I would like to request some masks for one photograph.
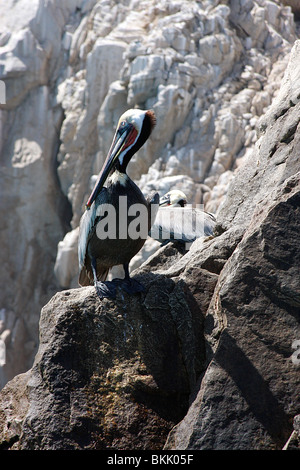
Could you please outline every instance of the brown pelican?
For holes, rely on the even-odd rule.
[[[151,198],[146,199],[138,187],[126,174],[126,168],[131,158],[141,147],[149,137],[156,121],[153,111],[143,111],[136,109],[131,109],[124,113],[120,118],[111,147],[91,194],[86,205],[86,210],[81,219],[80,223],[78,247],[79,267],[79,285],[84,286],[94,284],[100,298],[108,297],[115,298],[116,294],[116,287],[119,286],[131,294],[142,291],[143,287],[135,280],[130,277],[128,266],[131,259],[143,247],[156,212],[151,210],[153,206],[158,208],[159,197],[157,193]],[[109,269],[117,265],[123,265],[125,273],[125,278],[106,281]],[[140,231],[136,230],[129,233],[130,225],[135,222],[136,209],[141,212],[144,208],[144,228],[139,226]]]
[[[197,238],[213,235],[216,222],[214,215],[199,208],[194,208],[190,205],[188,205],[186,196],[182,191],[176,190],[171,190],[160,198],[159,207],[155,220],[150,231],[150,236],[156,240],[162,243],[170,241],[177,241],[185,243],[191,243]]]

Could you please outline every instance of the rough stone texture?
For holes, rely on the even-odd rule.
[[[119,296],[116,301],[99,301],[92,287],[59,292],[44,306],[39,321],[40,341],[33,365],[24,373],[13,377],[0,392],[0,441],[2,449],[160,449],[291,449],[299,447],[300,348],[299,233],[300,210],[299,121],[300,41],[296,41],[290,53],[294,35],[290,10],[268,0],[248,1],[238,2],[204,2],[202,11],[193,1],[193,17],[189,13],[186,2],[160,4],[165,10],[130,1],[131,9],[120,3],[119,17],[110,2],[78,2],[78,8],[66,2],[54,13],[55,2],[48,2],[46,11],[38,7],[38,2],[24,10],[24,14],[16,17],[16,36],[10,38],[11,18],[4,15],[7,27],[0,39],[1,64],[13,84],[8,96],[8,108],[2,110],[3,130],[10,130],[2,144],[3,155],[1,212],[4,262],[1,272],[3,289],[0,316],[0,359],[24,357],[34,351],[34,333],[40,315],[35,310],[41,301],[57,290],[52,266],[72,282],[71,258],[76,244],[76,229],[90,174],[100,165],[121,107],[151,103],[162,121],[162,135],[154,138],[140,155],[152,166],[146,175],[137,164],[132,168],[140,185],[147,190],[158,185],[160,192],[173,185],[188,189],[191,201],[206,202],[208,208],[219,201],[217,237],[196,241],[188,252],[170,244],[158,248],[134,273],[145,284],[146,292],[136,297]],[[124,62],[117,80],[103,86],[91,78],[100,71],[91,56],[106,61],[105,41],[117,40],[115,55]],[[195,177],[193,147],[204,152],[210,163],[203,179]],[[179,123],[173,135],[168,126],[177,106]],[[72,225],[66,229],[67,215],[66,197],[72,206]],[[224,64],[224,54],[237,65],[234,74]],[[55,263],[56,245],[68,231],[65,239]],[[228,169],[221,163],[233,146]],[[151,19],[153,26],[146,39],[142,39]],[[26,74],[23,90],[17,73]],[[18,226],[19,244],[12,235]],[[66,62],[74,73],[63,72]],[[210,76],[198,73],[202,65]],[[14,58],[27,56],[22,65]],[[52,19],[53,29],[43,28]],[[239,45],[232,58],[232,44]],[[45,73],[54,80],[44,83]],[[12,376],[18,371],[12,360]],[[117,72],[112,63],[111,75]],[[38,50],[37,57],[28,53]]]
[[[293,342],[300,338],[300,293],[299,289],[300,263],[298,245],[298,238],[300,207],[300,178],[298,154],[299,138],[300,95],[287,99],[286,88],[293,88],[293,80],[299,78],[300,41],[293,48],[294,60],[287,69],[281,92],[266,118],[262,122],[262,135],[256,145],[253,158],[249,159],[236,175],[219,214],[219,222],[230,231],[242,229],[243,237],[221,272],[215,289],[206,320],[206,331],[209,364],[195,400],[183,421],[172,430],[166,445],[166,449],[250,449],[263,449],[282,448],[291,431],[293,417],[299,412],[299,392],[300,388],[299,361],[293,360]]]
[[[291,360],[293,340],[299,337],[300,329],[299,302],[299,251],[297,247],[297,231],[300,206],[299,172],[296,179],[291,178],[283,189],[282,199],[277,199],[276,205],[265,212],[264,217],[247,230],[242,240],[220,274],[206,322],[206,331],[209,346],[213,344],[211,337],[217,338],[216,347],[208,351],[208,358],[212,358],[204,377],[197,397],[186,418],[172,432],[166,448],[196,449],[269,449],[281,447],[291,432],[291,419],[299,410],[299,390],[300,386],[299,367]],[[263,215],[257,211],[253,216],[258,219]],[[220,325],[225,328],[220,335]]]
[[[294,14],[296,19],[299,20],[300,18],[300,5],[298,0],[281,0],[281,3],[284,5],[290,6]]]
[[[146,194],[153,189],[163,193],[176,186],[185,191],[191,203],[203,203],[209,211],[217,211],[234,176],[234,172],[251,153],[257,138],[256,127],[259,117],[264,115],[278,91],[292,46],[297,36],[291,8],[269,0],[150,1],[79,0],[49,1],[8,0],[0,4],[1,29],[0,36],[0,79],[6,84],[6,104],[0,106],[1,195],[0,199],[1,227],[0,238],[1,244],[0,265],[1,297],[0,308],[5,323],[13,316],[25,328],[14,333],[20,337],[13,343],[5,336],[7,364],[1,369],[0,388],[16,374],[31,366],[38,343],[38,325],[41,308],[58,290],[77,286],[76,237],[78,224],[87,195],[91,176],[99,171],[109,146],[114,128],[121,113],[130,106],[155,109],[158,121],[155,133],[130,166],[131,175]],[[154,243],[148,243],[133,261],[132,268],[136,267],[158,248]],[[4,323],[4,331],[13,331]]]
[[[178,245],[169,244],[158,249],[134,274],[145,286],[145,293],[132,297],[120,293],[116,301],[98,299],[93,287],[69,290],[57,293],[43,309],[40,321],[40,345],[32,368],[10,381],[0,393],[0,440],[2,449],[100,449],[231,450],[267,450],[299,448],[300,376],[300,293],[299,286],[300,268],[299,237],[300,207],[300,175],[298,154],[300,134],[300,95],[294,92],[296,83],[299,79],[300,40],[294,46],[281,88],[274,103],[260,123],[260,135],[253,152],[235,174],[218,215],[219,224],[215,237],[196,240],[187,253]]]
[[[93,288],[73,289],[56,294],[42,310],[40,325],[40,346],[34,364],[29,373],[22,374],[6,385],[2,391],[0,415],[2,448],[27,449],[161,449],[172,426],[185,415],[188,405],[189,395],[206,363],[203,330],[204,309],[217,281],[217,275],[198,268],[194,274],[189,273],[189,284],[175,277],[170,277],[145,270],[139,277],[146,287],[146,293],[140,298],[120,294],[116,301],[106,300],[100,303]],[[164,257],[180,256],[172,246],[168,246],[158,261],[163,263]],[[196,280],[202,287],[203,293],[196,298],[191,291]],[[19,389],[22,397],[22,409],[16,403]]]

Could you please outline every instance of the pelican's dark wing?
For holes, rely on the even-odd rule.
[[[95,204],[93,204],[90,210],[86,210],[83,215],[80,221],[78,247],[79,274],[79,284],[83,286],[86,285],[91,285],[87,274],[86,265],[85,267],[86,260],[87,248],[88,242],[94,232],[95,228],[96,211]]]
[[[97,214],[97,207],[99,206],[94,203],[89,210],[85,211],[81,218],[79,227],[78,250],[79,274],[79,284],[83,286],[86,285],[90,285],[91,283],[87,273],[86,267],[87,257],[87,249],[88,243],[91,238],[95,232],[96,228],[97,221],[99,220],[99,216]],[[102,199],[105,203],[105,198],[107,189],[103,188],[96,201],[100,203]]]

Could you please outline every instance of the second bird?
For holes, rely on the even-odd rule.
[[[195,208],[187,204],[187,199],[185,194],[179,190],[171,190],[160,199],[159,206],[160,206],[154,222],[151,227],[150,236],[161,243],[166,243],[169,241],[174,241],[189,244],[196,240],[197,238],[213,236],[216,224],[216,220],[213,214],[207,212],[199,208]]]

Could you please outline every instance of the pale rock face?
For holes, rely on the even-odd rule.
[[[12,376],[19,373],[20,367],[26,368],[28,357],[32,355],[35,345],[33,341],[28,341],[24,320],[18,316],[13,311],[2,308],[0,311],[0,387],[2,388],[10,378]],[[20,354],[22,350],[22,354],[20,358]]]
[[[10,0],[0,4],[1,29],[0,38],[0,79],[6,84],[6,104],[0,106],[1,194],[0,205],[2,225],[1,236],[1,283],[3,287],[0,307],[13,312],[25,321],[26,341],[37,342],[40,307],[60,288],[75,285],[77,274],[75,234],[90,187],[90,178],[101,169],[120,115],[130,107],[155,110],[158,122],[150,139],[129,164],[128,172],[146,194],[154,188],[162,193],[177,186],[186,192],[191,203],[204,204],[208,211],[217,212],[235,175],[235,171],[250,154],[257,140],[256,128],[261,116],[267,112],[279,88],[296,37],[294,19],[290,8],[268,0],[243,0],[220,2],[216,0],[171,2],[164,0],[114,2],[110,0],[42,1]],[[132,262],[133,267],[147,258],[147,248]]]
[[[58,247],[55,265],[54,268],[54,272],[62,287],[78,287],[78,283],[76,277],[78,266],[77,245],[78,247],[78,235],[79,227],[71,231],[66,234],[63,240],[58,243]]]
[[[284,5],[288,5],[286,6],[291,7],[292,10],[295,15],[295,18],[299,20],[300,16],[300,5],[298,1],[299,0],[283,0],[280,2]]]

